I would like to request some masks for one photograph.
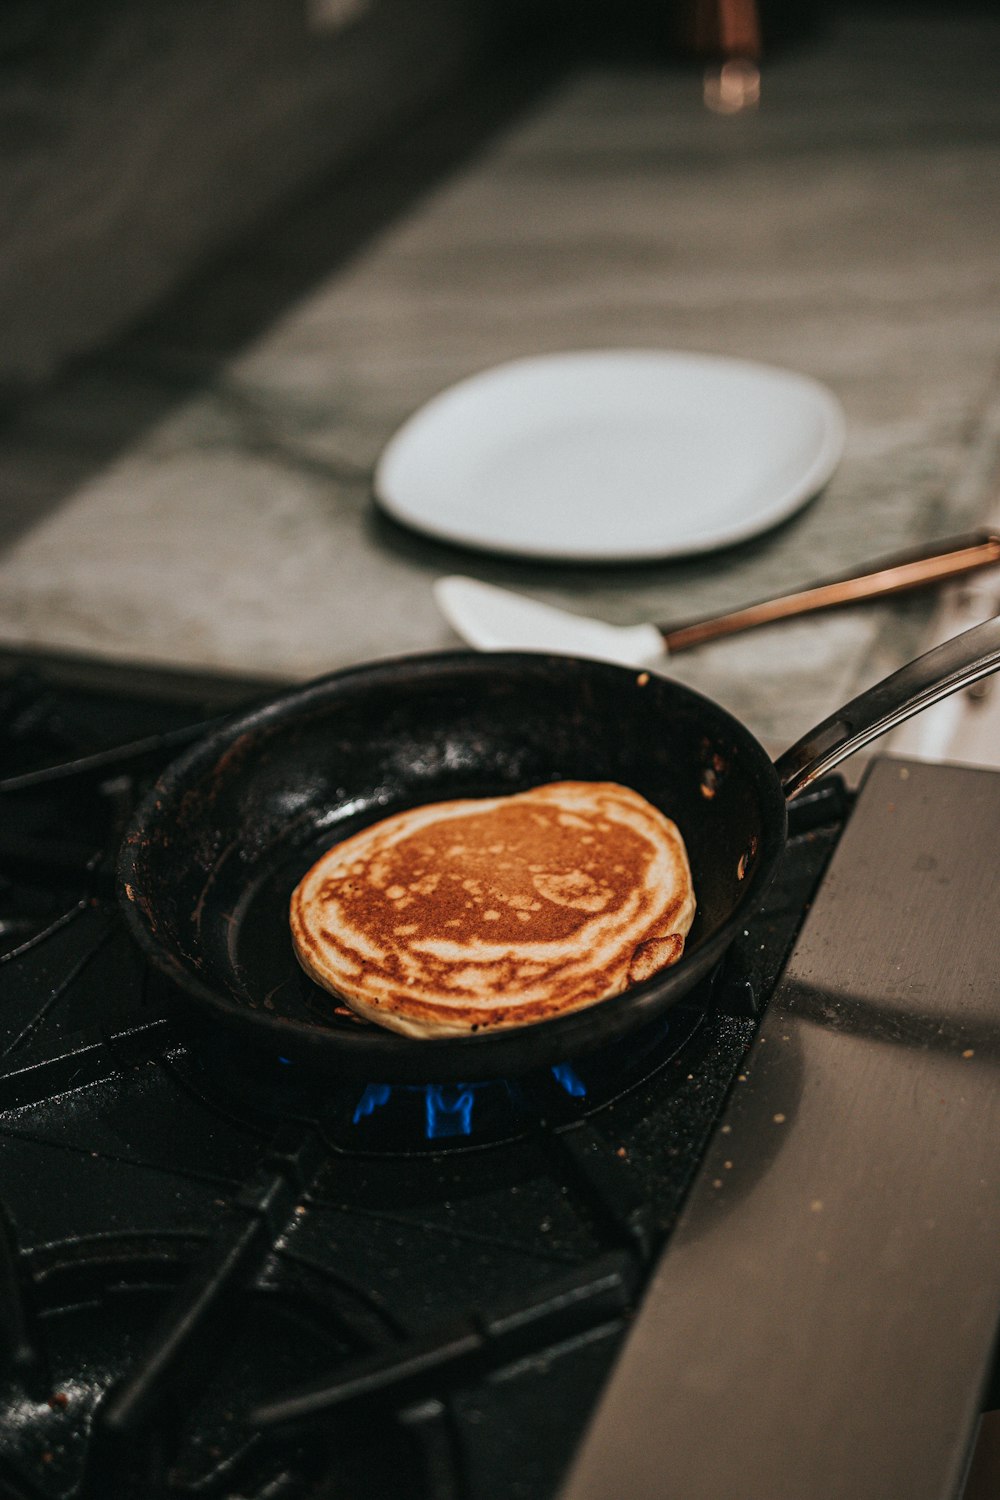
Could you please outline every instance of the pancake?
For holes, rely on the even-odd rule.
[[[305,875],[291,897],[290,922],[295,954],[307,974],[366,1020],[414,1037],[451,1036],[528,1024],[591,1005],[649,977],[680,957],[696,906],[683,838],[674,824],[639,794],[617,783],[566,781],[507,796],[433,803],[391,816],[331,848]]]

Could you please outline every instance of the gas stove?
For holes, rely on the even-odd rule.
[[[262,685],[51,661],[8,660],[0,681],[0,1029],[0,1141],[0,1315],[6,1352],[0,1396],[0,1495],[16,1500],[207,1496],[225,1500],[307,1500],[388,1494],[444,1500],[549,1500],[568,1482],[593,1495],[570,1462],[597,1409],[590,1445],[602,1443],[601,1389],[629,1376],[646,1305],[695,1206],[731,1169],[712,1160],[745,1084],[784,966],[853,809],[839,778],[793,803],[788,852],[761,911],[692,1001],[625,1045],[536,1074],[491,1083],[315,1086],[284,1059],[245,1055],[189,1035],[166,980],[150,971],[123,926],[113,885],[116,847],[131,808],[169,758],[209,720],[262,694]],[[772,1171],[766,1151],[749,1176]]]

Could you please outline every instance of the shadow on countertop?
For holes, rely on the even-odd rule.
[[[5,478],[0,516],[0,552],[14,543],[180,403],[208,384],[221,366],[439,182],[478,155],[496,134],[552,87],[562,68],[554,56],[538,51],[527,65],[493,67],[405,121],[349,166],[338,169],[271,212],[239,245],[211,260],[103,350],[75,361],[45,387],[11,397],[0,411],[0,450]]]

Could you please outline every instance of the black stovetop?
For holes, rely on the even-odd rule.
[[[120,921],[114,886],[115,848],[130,807],[198,722],[260,692],[259,686],[9,662],[0,683],[0,1141],[0,1320],[6,1352],[0,1408],[0,1495],[7,1497],[203,1496],[247,1500],[372,1496],[538,1500],[554,1495],[657,1254],[667,1238],[849,807],[836,779],[796,804],[788,853],[762,911],[696,999],[629,1049],[502,1084],[412,1088],[304,1086],[282,1060],[210,1055],[184,1032],[165,982],[148,971]]]

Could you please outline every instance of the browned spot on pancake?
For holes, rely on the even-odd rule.
[[[358,881],[345,882],[335,893],[342,920],[367,932],[376,940],[392,925],[408,894],[407,926],[415,925],[415,937],[435,939],[444,924],[460,923],[457,941],[475,940],[486,912],[491,912],[491,943],[517,931],[518,941],[524,940],[516,914],[523,911],[531,915],[533,938],[541,942],[568,940],[579,926],[578,913],[604,911],[632,889],[651,857],[647,842],[627,827],[605,824],[606,840],[613,834],[614,869],[599,882],[579,868],[579,826],[591,826],[580,818],[568,825],[560,817],[509,804],[463,818],[464,843],[456,856],[453,831],[445,824],[424,828],[379,854],[379,873],[389,882],[382,891]],[[416,868],[443,864],[460,857],[463,870],[456,893],[450,884],[414,879]],[[506,856],[501,870],[494,852],[499,843]],[[324,893],[334,883],[324,881]]]

